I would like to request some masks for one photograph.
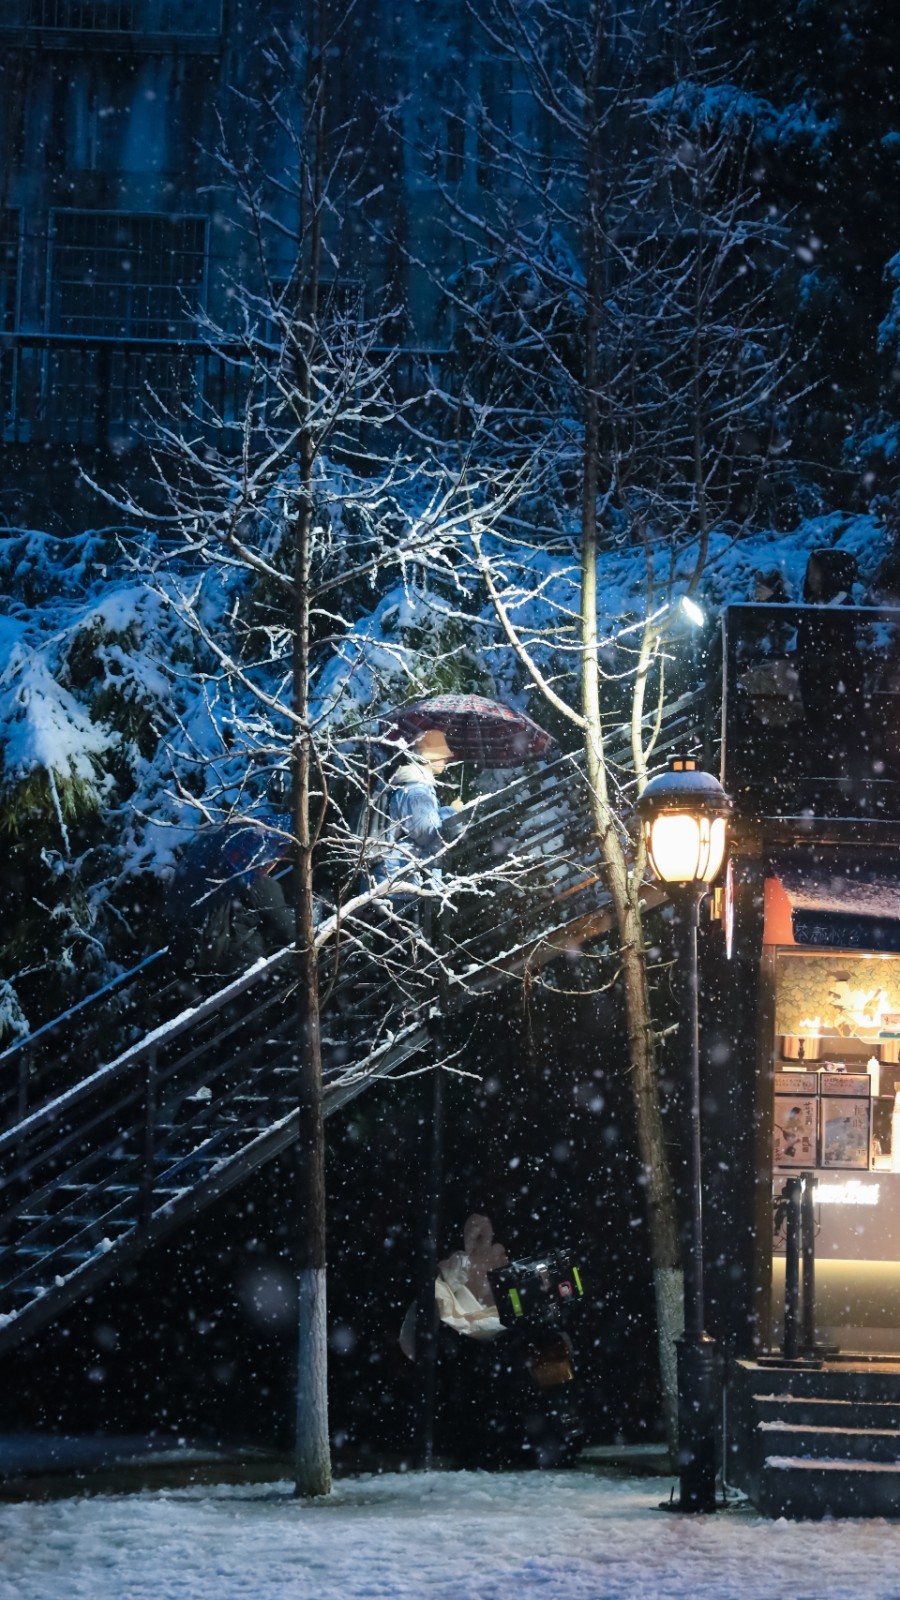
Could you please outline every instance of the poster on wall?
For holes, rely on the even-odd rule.
[[[857,1170],[868,1170],[870,1161],[871,1102],[865,1080],[837,1079],[837,1093],[834,1080],[827,1086],[823,1082],[820,1100],[820,1164],[823,1168]]]
[[[773,1158],[775,1169],[799,1170],[817,1166],[818,1110],[817,1079],[815,1075],[799,1073],[775,1073]]]
[[[777,959],[776,1033],[784,1036],[848,1038],[874,1043],[900,1038],[900,957],[847,955],[798,955],[780,951]]]

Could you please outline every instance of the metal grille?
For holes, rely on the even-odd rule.
[[[48,31],[82,31],[98,33],[131,33],[170,34],[198,37],[216,37],[222,30],[222,0],[0,0],[0,29],[21,29],[32,28]]]
[[[149,431],[155,418],[180,416],[182,407],[192,404],[197,394],[200,367],[196,351],[189,349],[156,354],[142,350],[120,350],[107,346],[92,350],[51,350],[48,355],[44,420],[49,434],[54,440],[96,444],[111,443],[118,449]]]
[[[9,333],[15,329],[17,321],[19,280],[19,212],[14,209],[0,213],[0,332]],[[5,440],[10,436],[17,408],[18,372],[18,359],[16,350],[4,349],[0,351],[0,435]]]
[[[203,219],[93,212],[54,212],[51,223],[49,330],[58,333],[167,339],[193,336],[196,330],[196,307],[201,299],[205,276],[205,223]]]
[[[17,319],[19,272],[19,212],[15,209],[0,213],[0,329],[6,333],[16,328]]]
[[[202,416],[195,427],[215,433],[218,443],[233,447],[236,439],[229,431],[245,417],[247,401],[247,374],[241,362],[224,352],[212,351],[200,343],[127,341],[74,339],[48,334],[37,336],[7,335],[8,348],[0,350],[0,442],[21,443],[50,441],[125,450],[147,437],[159,417],[184,418],[187,407]]]

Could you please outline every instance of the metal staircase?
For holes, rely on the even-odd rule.
[[[219,992],[194,1010],[161,1027],[0,1134],[0,1160],[3,1164],[2,1254],[0,1258],[0,1352],[37,1330],[150,1244],[174,1230],[296,1139],[297,1125],[289,950]],[[326,1109],[331,1112],[376,1078],[395,1070],[419,1048],[425,1035],[425,1025],[412,1014],[401,1029],[349,1067],[332,1068],[326,1087]]]
[[[0,1135],[0,1355],[34,1334],[153,1243],[188,1223],[198,1212],[290,1146],[297,1138],[294,970],[292,950],[284,950],[185,1011],[176,981],[161,983],[165,952],[159,952],[94,998],[0,1054],[0,1109],[6,1124]],[[578,770],[568,758],[522,777],[479,805],[455,850],[455,869],[491,857],[516,864],[501,894],[486,902],[476,892],[443,915],[441,961],[424,941],[401,979],[386,977],[358,950],[326,970],[325,1109],[329,1115],[377,1081],[398,1073],[430,1040],[428,1016],[440,993],[444,1009],[457,1010],[496,986],[536,970],[612,924]],[[152,1000],[154,1014],[170,1017],[85,1074],[99,1021],[114,1007],[127,1041]],[[669,708],[660,749],[691,738],[698,697],[688,696]]]

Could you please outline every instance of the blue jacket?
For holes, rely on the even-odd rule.
[[[445,843],[441,830],[443,822],[454,814],[452,807],[441,806],[438,801],[433,773],[426,765],[411,762],[397,769],[388,786],[385,826],[377,843],[381,846],[372,867],[377,881],[403,877],[416,881],[421,876],[418,862],[436,856]]]

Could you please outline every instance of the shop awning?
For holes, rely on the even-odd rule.
[[[774,875],[778,878],[790,901],[794,940],[799,944],[837,948],[900,951],[900,865],[821,852],[798,852],[770,863]]]

